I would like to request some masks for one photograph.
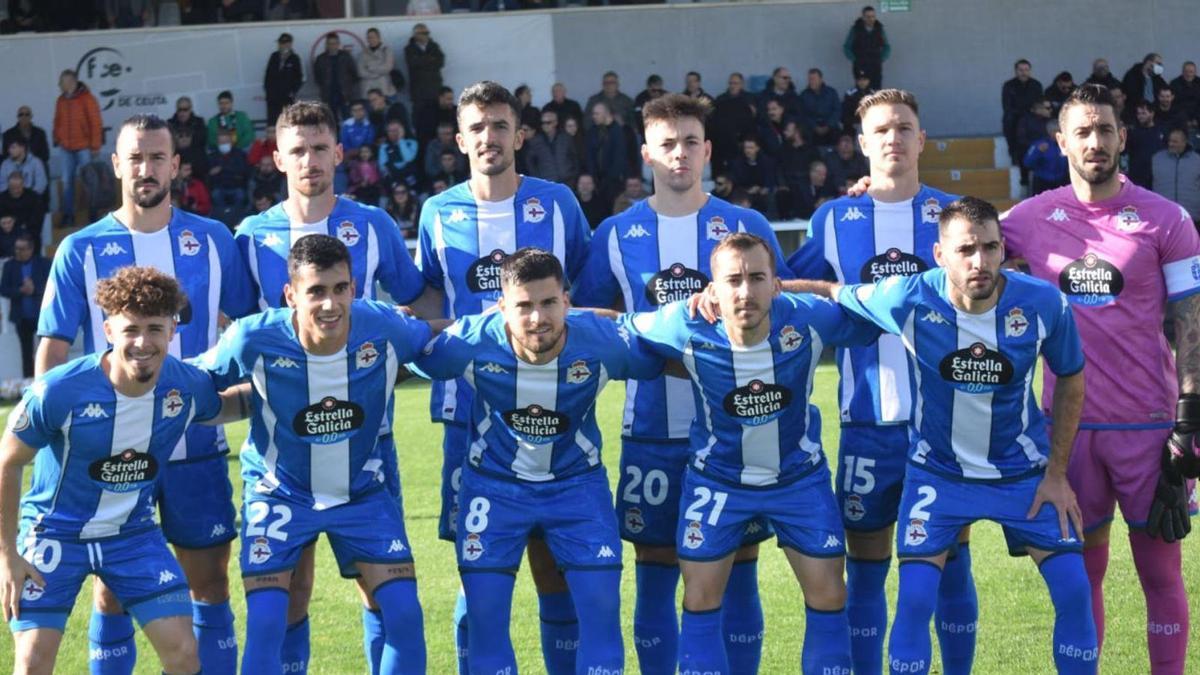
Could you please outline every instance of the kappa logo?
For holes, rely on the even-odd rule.
[[[749,522],[745,530],[745,535],[752,535],[760,533],[763,529],[762,524],[756,520]]]
[[[261,242],[260,245],[264,247],[275,247],[282,244],[282,240],[274,233],[268,233]]]
[[[279,368],[299,368],[298,364],[293,360],[284,356],[279,356],[270,364],[274,367]]]
[[[109,242],[104,247],[99,254],[101,256],[121,255],[126,253],[126,250],[116,242]]]
[[[637,238],[650,237],[651,233],[644,227],[640,224],[635,224],[628,228],[622,237],[627,239],[632,238]]]
[[[178,389],[171,389],[167,394],[163,401],[162,408],[162,415],[166,418],[173,418],[179,415],[185,405]]]
[[[397,553],[405,551],[406,547],[402,540],[396,539],[391,540],[387,553]]]
[[[850,207],[845,211],[840,219],[841,222],[863,220],[867,218],[858,207]]]
[[[180,253],[185,256],[195,256],[200,251],[201,245],[199,241],[190,230],[184,230],[179,234],[178,243]]]
[[[162,570],[159,574],[158,581],[158,585],[163,585],[171,582],[177,580],[177,575],[169,570]]]
[[[706,341],[701,342],[697,343],[696,348],[706,350],[716,350],[717,348],[713,343]]]
[[[1069,219],[1064,209],[1062,208],[1055,208],[1051,214],[1045,218],[1047,220],[1061,223],[1066,221]]]
[[[935,310],[931,309],[927,314],[922,317],[922,320],[937,325],[949,325],[948,320]]]
[[[100,404],[96,403],[90,403],[85,408],[81,414],[80,412],[81,417],[94,418],[106,418],[110,417]]]
[[[509,371],[499,364],[493,362],[489,362],[480,367],[480,371],[496,374],[508,374]]]
[[[544,219],[546,212],[539,199],[531,197],[524,203],[522,208],[524,218],[527,222],[534,223],[539,223]]]
[[[837,537],[833,535],[828,535],[826,540],[823,545],[823,548],[833,548],[841,546],[841,540]]]
[[[447,223],[453,224],[466,221],[468,217],[464,209],[458,208],[453,210],[447,219]]]
[[[210,538],[214,538],[226,535],[228,531],[226,527],[222,524],[215,524],[210,535]]]
[[[1023,314],[1023,310],[1019,307],[1015,307],[1010,310],[1005,318],[1005,333],[1006,337],[1020,337],[1025,333],[1030,323]]]
[[[585,382],[592,374],[585,360],[579,359],[570,364],[566,376],[566,382],[573,384],[579,384]]]
[[[616,557],[612,549],[606,545],[602,545],[599,551],[596,558],[603,558],[610,559]]]

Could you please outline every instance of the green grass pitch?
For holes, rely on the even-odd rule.
[[[428,421],[426,385],[413,381],[397,390],[396,432],[408,530],[416,561],[420,595],[424,611],[430,674],[455,673],[451,618],[459,583],[451,544],[437,540],[441,429]],[[981,609],[976,665],[976,673],[1052,673],[1051,647],[1052,609],[1041,578],[1028,560],[1007,557],[999,527],[988,522],[974,527],[972,549]],[[318,573],[311,608],[313,673],[364,673],[358,594],[351,583],[338,577],[326,542],[318,543]],[[1148,673],[1145,643],[1144,604],[1128,551],[1123,524],[1113,527],[1113,546],[1107,584],[1108,621],[1103,666],[1108,673]],[[804,628],[802,596],[781,552],[769,541],[761,550],[760,582],[766,625],[762,673],[794,673],[799,671],[799,654]],[[522,673],[542,673],[536,600],[527,571],[521,570],[514,602],[512,636]],[[85,585],[69,623],[58,660],[57,673],[86,673],[86,636],[90,593]],[[599,404],[599,420],[608,443],[605,457],[612,485],[616,485],[622,386],[617,384],[606,389]],[[627,672],[638,672],[631,639],[634,584],[633,549],[625,546],[622,602]],[[1200,602],[1200,533],[1184,541],[1185,578],[1194,615]],[[836,420],[836,372],[828,364],[819,368],[814,397],[828,420]],[[239,641],[244,640],[245,605],[240,589],[236,544],[230,568],[233,607],[238,620]],[[158,662],[147,642],[139,635],[138,673],[159,673]],[[11,672],[13,647],[9,631],[0,631],[0,672]],[[1194,618],[1188,672],[1200,672],[1200,642],[1194,627],[1200,620]],[[833,455],[837,446],[838,425],[824,424],[825,448]],[[245,434],[245,423],[228,427],[230,447],[238,448]],[[230,458],[230,474],[240,494],[236,454]],[[893,570],[888,583],[888,597],[894,602],[897,580]],[[934,673],[940,671],[935,649]]]

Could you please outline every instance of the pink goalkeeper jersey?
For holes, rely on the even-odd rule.
[[[1077,199],[1070,185],[1049,191],[1019,203],[1004,218],[1002,227],[1009,258],[1023,258],[1030,264],[1032,274],[1057,285],[1072,305],[1085,355],[1086,396],[1080,428],[1164,428],[1172,425],[1178,386],[1173,354],[1161,330],[1166,304],[1200,291],[1200,238],[1188,214],[1178,205],[1121,177],[1122,188],[1114,198],[1089,204]],[[1050,411],[1055,376],[1044,369],[1043,408]]]

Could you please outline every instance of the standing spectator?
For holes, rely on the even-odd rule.
[[[858,106],[862,99],[871,94],[875,93],[876,89],[871,86],[868,73],[864,70],[856,70],[855,75],[855,87],[848,90],[842,100],[841,125],[844,131],[851,132],[859,128],[860,121],[857,112]]]
[[[414,120],[418,125],[416,129],[419,140],[425,140],[425,131],[418,120],[427,114],[433,120],[432,109],[436,107],[443,88],[442,69],[445,65],[445,55],[437,42],[431,39],[428,27],[422,23],[418,23],[414,27],[409,41],[405,48],[405,59],[409,76],[409,91],[412,102]],[[435,129],[436,122],[428,128],[430,132]]]
[[[765,116],[766,106],[767,101],[774,99],[782,103],[786,116],[799,116],[800,112],[799,98],[796,92],[794,83],[789,71],[786,67],[780,66],[773,70],[770,83],[759,95],[756,111],[760,118]]]
[[[695,71],[689,71],[685,77],[685,87],[682,93],[692,98],[707,100],[710,104],[714,103],[714,98],[703,89],[701,75]]]
[[[0,176],[7,176],[14,172],[19,172],[23,176],[25,187],[35,193],[46,203],[48,184],[47,172],[41,160],[29,153],[23,139],[17,138],[8,146],[7,157],[0,165]]]
[[[576,154],[572,138],[559,131],[558,115],[551,110],[544,110],[540,117],[540,132],[525,143],[529,150],[528,169],[530,175],[547,180],[572,185],[579,172],[579,159]]]
[[[1073,77],[1069,71],[1061,71],[1055,78],[1051,85],[1046,88],[1045,93],[1045,99],[1049,102],[1052,116],[1057,116],[1064,102],[1071,94],[1075,90],[1076,86],[1073,81]]]
[[[321,98],[335,113],[339,119],[344,119],[347,115],[350,102],[354,99],[357,79],[357,67],[352,56],[342,48],[339,36],[334,32],[329,32],[325,39],[325,50],[315,58],[313,66],[313,76],[317,83]]]
[[[175,151],[180,157],[182,162],[187,162],[191,164],[195,176],[203,182],[207,182],[208,170],[208,155],[205,145],[201,140],[205,132],[201,130],[199,137],[193,137],[191,129],[184,128],[174,134],[175,138]]]
[[[657,74],[651,74],[647,79],[645,89],[637,94],[634,99],[633,116],[635,127],[639,135],[644,134],[644,125],[642,119],[642,110],[646,103],[662,96],[666,93],[664,86],[663,78]]]
[[[406,137],[406,129],[403,123],[398,120],[393,120],[388,123],[385,139],[379,144],[379,164],[387,182],[393,186],[402,184],[414,190],[418,183],[418,165],[419,146],[416,140]]]
[[[738,145],[741,138],[754,133],[756,124],[755,99],[746,89],[742,73],[734,72],[728,78],[727,90],[717,97],[705,135],[712,140],[712,163],[714,172],[725,169],[738,152]]]
[[[1134,102],[1141,100],[1153,102],[1159,89],[1167,84],[1163,77],[1164,70],[1162,56],[1156,53],[1148,53],[1142,61],[1131,66],[1122,79],[1122,87],[1129,101]]]
[[[1112,75],[1107,59],[1103,58],[1098,58],[1093,61],[1091,73],[1084,84],[1098,84],[1108,89],[1121,86],[1121,82]]]
[[[104,0],[104,8],[107,25],[112,28],[139,28],[145,26],[154,26],[156,22],[153,3],[149,0]]]
[[[1176,104],[1180,106],[1187,118],[1189,126],[1196,126],[1197,118],[1200,113],[1200,78],[1197,78],[1197,68],[1195,62],[1187,61],[1183,63],[1181,75],[1171,81],[1170,86],[1174,94]]]
[[[250,166],[257,166],[263,157],[273,158],[273,153],[277,150],[276,129],[274,122],[269,122],[265,128],[263,138],[256,138],[248,151],[247,161]]]
[[[367,118],[365,101],[357,100],[350,105],[350,116],[341,123],[340,141],[347,156],[353,155],[362,145],[373,145],[375,140],[374,129]]]
[[[835,90],[824,83],[822,71],[817,68],[810,68],[807,75],[807,87],[799,94],[800,122],[815,145],[831,145],[835,143],[839,129],[839,120],[841,111],[839,98]]]
[[[839,190],[829,182],[827,165],[819,159],[812,162],[809,167],[807,179],[795,195],[796,212],[794,216],[803,219],[809,219],[820,205],[830,199],[838,196]]]
[[[192,25],[209,24],[218,22],[217,0],[192,0],[179,3],[181,25]]]
[[[1035,196],[1048,190],[1066,185],[1069,179],[1067,158],[1062,154],[1056,138],[1060,125],[1055,117],[1046,121],[1043,135],[1030,145],[1024,158],[1023,164],[1030,172],[1030,196]]]
[[[520,105],[521,109],[518,121],[519,125],[526,125],[532,128],[536,131],[538,127],[541,117],[539,108],[533,105],[531,88],[525,84],[521,84],[512,92]],[[527,136],[526,140],[532,137]]]
[[[1032,77],[1032,65],[1027,59],[1020,59],[1014,63],[1014,77],[1004,83],[1002,89],[1002,108],[1003,112],[1002,123],[1003,133],[1007,142],[1010,158],[1013,166],[1021,167],[1025,149],[1018,142],[1017,133],[1020,121],[1030,110],[1033,104],[1044,97],[1043,87],[1039,81]],[[1026,181],[1026,174],[1022,170],[1022,183]]]
[[[195,140],[206,139],[207,129],[204,119],[195,113],[192,101],[189,97],[183,96],[177,99],[175,112],[168,120],[168,125],[177,139],[184,130],[189,131]]]
[[[585,107],[588,116],[583,120],[585,129],[589,129],[595,121],[594,109],[597,104],[604,103],[608,114],[616,124],[629,126],[633,123],[634,101],[620,90],[620,80],[616,72],[607,70],[602,77],[602,89],[587,100]]]
[[[40,233],[45,212],[41,199],[33,192],[25,188],[24,179],[20,172],[13,172],[7,176],[7,190],[0,194],[0,216],[9,216],[13,217],[18,228],[24,228],[35,233]],[[0,253],[0,257],[8,257],[9,253]]]
[[[285,198],[286,186],[285,177],[278,169],[272,156],[261,156],[258,162],[254,163],[250,178],[249,190],[253,194],[267,194],[272,195],[274,201],[281,201]]]
[[[870,87],[877,90],[882,87],[882,64],[890,55],[891,46],[885,34],[883,24],[877,20],[876,11],[872,6],[865,6],[861,11],[861,15],[852,26],[843,42],[843,53],[852,63],[852,70],[857,80],[857,74],[860,70],[866,72],[870,80]]]
[[[48,165],[50,153],[46,132],[41,128],[33,125],[31,107],[22,104],[17,110],[17,124],[3,132],[3,154],[7,154],[9,145],[15,140],[20,139],[25,142],[28,151]]]
[[[249,148],[254,139],[253,125],[247,114],[242,111],[234,110],[234,102],[232,93],[226,90],[219,93],[217,100],[218,104],[218,114],[209,119],[207,126],[207,136],[208,146],[210,151],[217,148],[219,132],[224,131],[228,132],[233,145],[243,152]]]
[[[14,216],[0,212],[0,259],[11,258],[14,254],[17,238],[30,233],[24,225],[20,225]]]
[[[37,253],[35,239],[27,233],[23,233],[16,238],[13,258],[5,262],[0,279],[0,294],[11,301],[8,319],[15,327],[21,349],[23,378],[34,377],[34,342],[40,309],[50,269],[49,260]]]
[[[264,87],[267,111],[267,124],[273,126],[283,108],[296,100],[296,96],[304,81],[301,61],[298,55],[292,50],[293,42],[292,34],[284,32],[277,38],[277,50],[270,55],[264,76]]]
[[[744,190],[750,197],[753,208],[766,215],[770,206],[770,200],[777,183],[777,169],[773,160],[761,152],[760,144],[757,139],[750,137],[742,141],[742,155],[733,162],[730,169],[735,187]]]
[[[308,0],[270,0],[267,16],[267,20],[272,21],[282,21],[308,18],[309,14]],[[272,118],[272,122],[276,120]]]
[[[584,171],[587,158],[587,152],[586,135],[582,130],[581,122],[572,117],[567,117],[561,124],[563,133],[566,135],[574,149],[580,171]]]
[[[45,30],[45,18],[43,12],[43,8],[39,6],[38,0],[9,0],[7,4],[7,17],[0,21],[0,34],[40,31]]]
[[[63,224],[74,224],[74,205],[75,180],[80,168],[90,162],[102,146],[102,121],[98,104],[86,85],[78,80],[75,71],[68,69],[62,72],[59,79],[61,93],[56,102],[53,132],[54,145],[60,148],[61,152],[63,188],[62,199]]]
[[[261,0],[221,0],[221,6],[222,21],[226,23],[262,21],[264,17],[263,12],[264,7]]]
[[[1156,103],[1154,107],[1155,125],[1166,130],[1177,128],[1184,128],[1188,126],[1189,119],[1182,107],[1176,102],[1173,89],[1169,86],[1162,86],[1156,93]]]
[[[554,112],[561,125],[565,127],[566,119],[573,118],[578,123],[582,121],[583,113],[580,104],[576,101],[567,97],[567,89],[563,83],[555,83],[551,90],[552,98],[541,110]]]
[[[624,178],[629,174],[629,158],[626,153],[626,145],[622,126],[615,119],[604,101],[595,101],[589,105],[593,125],[586,132],[587,153],[585,157],[585,170],[593,176],[600,196],[609,204],[623,185]]]
[[[211,197],[206,186],[195,173],[192,163],[186,160],[181,160],[177,177],[173,182],[172,191],[178,195],[180,207],[195,214],[207,216],[211,213],[212,206]]]
[[[575,193],[586,218],[593,231],[602,221],[612,215],[610,204],[606,204],[597,192],[594,177],[587,173],[581,173],[576,180]]]
[[[389,103],[380,89],[374,88],[367,92],[368,117],[375,132],[376,138],[383,138],[386,134],[388,124],[393,121],[399,121],[407,131],[411,126],[411,120],[408,110],[402,102],[398,101]]]
[[[1189,214],[1194,221],[1200,220],[1200,156],[1188,145],[1186,129],[1176,128],[1168,132],[1167,147],[1152,156],[1152,186],[1154,192],[1181,205]]]
[[[440,125],[447,124],[451,126],[452,130],[457,130],[457,107],[455,101],[455,92],[449,87],[443,87],[433,105],[414,109],[414,123],[418,141],[423,144],[436,136]]]
[[[247,205],[247,181],[249,172],[245,154],[234,145],[231,131],[224,129],[217,131],[217,145],[215,150],[210,153],[209,164],[209,181],[213,205],[217,212],[217,217],[228,225],[236,224],[236,218]]]
[[[759,125],[758,135],[764,151],[774,159],[778,159],[784,140],[783,136],[786,122],[782,105],[775,99],[767,101],[766,108],[766,119]]]
[[[784,141],[778,162],[779,182],[776,192],[776,198],[780,219],[789,220],[797,217],[798,205],[796,200],[808,181],[809,169],[812,163],[820,158],[819,152],[811,145],[806,143],[802,129],[796,121],[788,120],[784,127]]]
[[[1152,189],[1152,158],[1157,152],[1165,147],[1164,130],[1154,124],[1153,104],[1139,99],[1135,106],[1135,125],[1128,128],[1125,149],[1128,161],[1127,177],[1139,186],[1148,189]]]
[[[852,133],[843,132],[838,138],[834,153],[825,160],[832,185],[840,187],[848,182],[855,182],[860,178],[869,174],[869,166],[867,160],[859,151],[855,137]]]
[[[393,218],[405,239],[411,239],[416,237],[419,223],[420,205],[417,198],[412,192],[409,186],[403,183],[396,183],[392,189],[388,200],[387,209],[388,214]]]
[[[620,213],[629,208],[632,204],[649,196],[644,183],[640,176],[627,176],[624,182],[624,190],[615,198],[612,209],[612,213]]]
[[[436,138],[426,143],[423,161],[424,174],[427,180],[432,180],[434,176],[441,172],[441,156],[444,151],[449,151],[455,155],[457,159],[456,165],[459,170],[466,170],[467,162],[466,157],[459,151],[455,138],[455,126],[448,122],[438,124]]]
[[[396,69],[395,57],[390,47],[382,42],[380,31],[373,27],[366,32],[367,48],[359,57],[358,67],[359,84],[362,98],[366,98],[372,89],[379,89],[387,99],[394,99],[398,93],[397,87],[393,79],[393,73]]]
[[[373,206],[378,206],[382,196],[382,182],[381,173],[376,159],[373,144],[364,144],[359,147],[348,163],[349,185],[348,192],[356,201]]]

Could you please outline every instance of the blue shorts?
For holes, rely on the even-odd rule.
[[[394,443],[394,437],[392,432],[379,436],[378,443],[381,460],[381,471],[385,487],[388,493],[399,499],[401,494],[401,490],[396,449]]]
[[[620,569],[622,564],[621,541],[611,507],[612,499],[606,472],[600,469],[563,479],[544,482],[530,482],[500,479],[469,468],[463,471],[460,496],[463,506],[458,515],[458,559],[460,572],[498,571],[514,572],[518,569],[529,536],[541,536],[549,547],[560,569]]]
[[[851,426],[842,428],[839,445],[839,457],[835,489],[844,527],[850,531],[870,532],[888,527],[896,522],[906,467],[909,441],[907,425],[882,425],[878,426]]]
[[[29,522],[23,522],[18,541],[18,552],[41,573],[46,583],[44,588],[26,579],[20,602],[20,619],[9,622],[13,633],[42,627],[63,631],[84,579],[91,573],[100,578],[141,625],[166,616],[192,616],[192,606],[184,573],[169,549],[162,532],[156,527],[132,534],[93,540],[60,540],[29,534]]]
[[[897,553],[900,558],[933,557],[954,547],[960,530],[978,520],[990,520],[1001,525],[1010,555],[1024,555],[1026,546],[1053,552],[1082,552],[1082,538],[1071,525],[1069,539],[1062,539],[1058,515],[1053,505],[1045,503],[1033,519],[1025,518],[1043,475],[1037,474],[1016,481],[994,482],[954,480],[931,472],[911,463],[907,469],[901,501],[899,525],[897,529]]]
[[[441,481],[441,507],[438,526],[438,535],[441,540],[455,542],[459,505],[459,497],[464,463],[467,455],[470,436],[469,426],[443,422],[443,457]]]
[[[227,456],[221,453],[190,461],[168,463],[156,488],[156,500],[158,504],[163,534],[171,544],[187,549],[203,549],[223,544],[237,538],[236,513],[233,502],[233,489],[229,478]]]
[[[350,578],[358,575],[354,563],[401,564],[414,562],[406,532],[399,500],[382,488],[342,505],[319,510],[247,490],[242,519],[240,562],[243,578],[294,569],[302,551],[322,533],[326,534],[342,576]]]
[[[811,557],[835,557],[845,555],[844,532],[831,486],[829,468],[823,463],[818,469],[791,483],[779,486],[754,487],[736,486],[709,478],[691,468],[686,472],[683,489],[686,496],[681,505],[677,529],[678,555],[681,559],[701,562],[722,559],[734,552],[763,520],[772,525],[779,538],[779,545],[791,548]]]

